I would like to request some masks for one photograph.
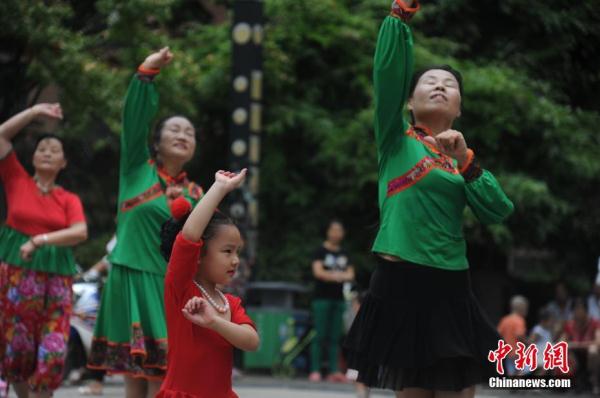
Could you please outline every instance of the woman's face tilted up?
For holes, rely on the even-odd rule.
[[[445,70],[439,69],[432,69],[427,71],[420,77],[408,102],[408,108],[414,115],[416,120],[425,120],[435,118],[443,118],[452,121],[461,115],[461,95],[459,83],[453,74]]]
[[[33,165],[37,173],[38,172],[43,172],[57,174],[66,167],[67,163],[65,157],[62,143],[57,138],[45,138],[39,142],[33,155]]]
[[[164,160],[168,159],[177,160],[184,163],[190,161],[194,154],[196,146],[195,130],[191,122],[186,118],[179,116],[174,116],[165,121],[164,125],[161,131],[160,141],[156,147],[157,154],[160,159]]]

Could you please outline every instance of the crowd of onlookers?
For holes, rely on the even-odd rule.
[[[526,319],[529,309],[529,302],[524,296],[518,295],[512,297],[510,303],[510,313],[502,318],[498,325],[498,331],[505,343],[514,348],[508,355],[504,362],[504,368],[508,376],[553,376],[570,377],[573,381],[573,386],[578,390],[591,389],[594,394],[600,394],[600,279],[597,279],[591,291],[588,296],[571,296],[565,284],[561,282],[556,285],[554,299],[542,307],[537,315],[535,325],[528,329],[526,325]],[[567,342],[569,371],[565,374],[557,369],[544,369],[544,350],[548,342],[554,344],[562,341]],[[517,342],[521,342],[527,347],[533,344],[537,347],[537,369],[532,369],[526,366],[520,370],[516,368],[515,362],[518,356],[516,352]]]

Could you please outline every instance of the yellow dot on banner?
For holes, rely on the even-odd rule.
[[[249,82],[248,78],[244,76],[239,76],[234,79],[233,84],[234,89],[238,92],[243,92],[248,88]]]
[[[245,123],[248,117],[248,112],[243,108],[237,108],[233,113],[232,118],[235,123],[239,125],[241,125]]]
[[[246,44],[250,40],[251,34],[251,28],[249,24],[241,22],[237,24],[233,29],[233,39],[235,43],[241,45]]]
[[[236,139],[232,144],[231,149],[233,154],[237,156],[241,156],[245,154],[247,149],[247,145],[245,141],[241,139]]]

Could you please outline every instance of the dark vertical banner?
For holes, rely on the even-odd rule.
[[[263,2],[258,0],[235,0],[234,5],[234,17],[231,30],[232,46],[231,99],[230,142],[230,168],[236,171],[247,167],[249,172],[247,182],[243,188],[234,192],[229,199],[229,211],[239,226],[246,239],[246,258],[251,266],[255,263],[258,237],[258,204],[260,152],[261,145],[263,76],[262,65],[263,21]]]

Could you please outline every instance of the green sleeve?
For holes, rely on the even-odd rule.
[[[379,157],[388,151],[397,148],[401,141],[407,126],[403,118],[403,108],[409,94],[408,92],[412,75],[413,63],[413,41],[410,28],[402,21],[389,15],[384,21],[380,29],[375,52],[373,77],[375,102],[375,134]]]
[[[157,113],[159,96],[154,85],[151,81],[142,81],[136,75],[132,79],[126,95],[123,113],[123,123],[121,137],[121,146],[120,167],[121,175],[125,175],[146,162],[150,157],[147,141],[151,122]]]
[[[496,224],[501,222],[513,212],[514,208],[513,204],[503,191],[493,174],[484,169],[482,175],[476,179],[466,184],[466,196],[468,205],[483,224]]]

